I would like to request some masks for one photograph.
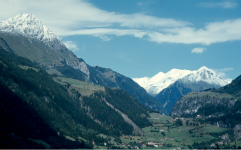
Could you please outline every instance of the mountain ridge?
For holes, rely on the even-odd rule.
[[[21,14],[17,15],[4,21],[1,21],[0,24],[0,30],[6,32],[11,32],[12,34],[17,33],[33,39],[37,39],[44,42],[46,44],[53,49],[59,49],[65,46],[57,36],[46,26],[41,23],[34,15],[30,14]]]
[[[152,95],[156,95],[162,91],[162,90],[175,83],[176,81],[181,80],[183,81],[181,82],[197,82],[202,81],[206,82],[210,84],[215,84],[220,86],[220,87],[230,83],[219,78],[215,72],[208,68],[204,66],[196,70],[192,71],[188,70],[174,69],[171,70],[166,73],[160,72],[152,77],[150,78],[146,77],[142,78],[131,78],[141,86],[146,89],[147,92]],[[211,76],[211,81],[210,79]]]

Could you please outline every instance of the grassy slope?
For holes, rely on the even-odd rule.
[[[182,147],[180,148],[188,149],[187,145],[191,145],[195,142],[203,142],[209,141],[213,139],[215,139],[216,138],[208,134],[203,135],[203,137],[200,137],[201,132],[202,133],[207,132],[211,133],[210,132],[214,133],[221,132],[226,130],[225,128],[221,128],[211,125],[207,124],[203,124],[203,125],[192,127],[194,126],[186,126],[185,122],[188,119],[192,122],[194,121],[190,118],[185,119],[181,120],[183,121],[183,126],[175,127],[175,126],[170,128],[170,133],[168,130],[168,126],[171,126],[175,120],[168,116],[162,115],[156,113],[152,113],[150,114],[151,118],[150,120],[153,124],[153,126],[146,127],[141,129],[144,131],[145,135],[144,137],[138,136],[122,136],[121,139],[123,143],[128,143],[142,141],[150,141],[162,143],[168,143],[172,144],[172,147],[159,147],[156,149],[164,148],[168,149],[172,148],[176,148],[178,146]],[[165,131],[163,131],[167,135],[163,136],[160,132],[150,132],[153,131],[158,131],[161,129]],[[165,137],[169,138],[174,138],[174,140],[164,140]],[[190,135],[194,135],[194,134],[199,136],[199,137],[190,137]],[[189,131],[190,129],[194,129],[191,131],[194,133],[190,134]],[[147,147],[143,149],[150,149],[150,147]],[[204,127],[198,128],[198,127],[202,126],[204,125]],[[155,118],[159,118],[160,119],[155,119]]]
[[[72,84],[70,85],[74,87],[73,88],[77,89],[80,94],[84,96],[89,96],[95,92],[100,91],[105,91],[105,88],[101,86],[93,84],[92,84],[85,82],[70,78],[59,77],[55,77],[57,78],[54,78],[54,80],[62,84],[66,84],[67,83]]]

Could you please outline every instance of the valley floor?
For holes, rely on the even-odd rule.
[[[110,142],[114,148],[130,148],[153,149],[162,149],[179,148],[184,149],[195,148],[191,146],[195,143],[208,142],[212,139],[214,141],[218,137],[214,137],[212,133],[217,133],[226,131],[229,129],[218,127],[213,125],[202,123],[198,121],[194,118],[181,118],[183,126],[176,126],[175,124],[176,120],[168,116],[162,115],[155,113],[151,113],[149,119],[153,124],[153,126],[142,128],[143,133],[144,131],[144,136],[141,136],[137,133],[133,133],[133,135],[124,135],[120,137],[120,141],[112,137],[110,138]],[[235,144],[236,147],[241,146],[241,140],[236,142],[230,142],[226,144],[229,148],[234,148]],[[106,146],[96,146],[93,148],[98,148],[102,149],[109,148]],[[216,144],[213,144],[214,148],[215,148]],[[188,119],[188,126],[186,123]],[[101,135],[105,138],[107,136]],[[224,146],[225,144],[220,145]],[[221,141],[216,141],[219,142]]]

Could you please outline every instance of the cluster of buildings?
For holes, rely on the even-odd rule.
[[[138,141],[136,146],[134,146],[135,149],[139,149],[139,147],[149,147],[147,146],[152,147],[160,147],[164,146],[164,143],[160,143],[151,141],[146,142],[140,141]],[[174,140],[174,138],[168,139],[170,138],[165,137],[165,138],[160,141],[169,140]],[[126,144],[122,143],[123,148],[125,146],[130,147],[131,145],[130,144]]]

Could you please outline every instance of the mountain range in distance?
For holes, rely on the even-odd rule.
[[[193,71],[187,70],[173,69],[166,73],[160,72],[154,76],[150,78],[145,77],[143,78],[133,78],[134,81],[144,88],[145,88],[148,93],[153,96],[160,102],[161,102],[163,106],[167,111],[167,113],[170,113],[173,107],[177,100],[189,92],[197,92],[202,91],[209,88],[218,88],[222,87],[226,85],[231,82],[229,82],[224,80],[218,77],[216,73],[210,69],[208,69],[208,68],[204,66],[199,69]]]
[[[135,82],[136,82],[141,86],[146,89],[146,90],[149,94],[154,96],[161,92],[164,89],[173,84],[178,80],[182,80],[182,82],[199,82],[201,81],[206,82],[210,84],[214,84],[221,87],[231,82],[227,81],[226,81],[218,77],[216,73],[210,69],[204,66],[196,70],[193,71],[189,70],[173,69],[166,73],[160,72],[152,77],[132,78]]]

